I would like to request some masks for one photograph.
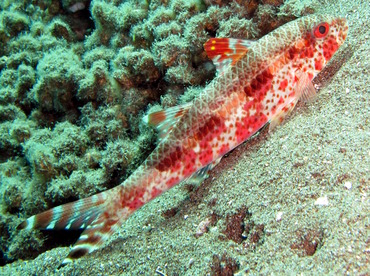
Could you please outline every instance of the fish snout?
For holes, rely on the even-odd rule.
[[[335,26],[337,30],[338,36],[338,41],[340,45],[343,44],[347,36],[349,27],[348,28],[348,24],[346,18],[338,18],[332,23],[334,23],[333,26]]]

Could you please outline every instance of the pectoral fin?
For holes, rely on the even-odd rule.
[[[297,97],[305,102],[311,102],[315,99],[316,95],[316,91],[311,81],[306,73],[297,70],[297,74],[298,82],[296,83],[295,90]]]
[[[297,81],[295,87],[295,91],[294,96],[291,97],[284,106],[281,107],[276,111],[275,116],[271,119],[269,127],[269,131],[271,131],[277,126],[281,124],[290,114],[296,105],[299,99],[301,99],[306,102],[310,102],[314,100],[316,95],[316,91],[314,87],[307,74],[297,70],[296,75]]]

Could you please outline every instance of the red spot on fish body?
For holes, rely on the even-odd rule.
[[[307,58],[309,59],[313,57],[314,55],[314,50],[312,46],[313,45],[308,45],[304,50],[300,52],[300,58],[302,59]]]
[[[179,178],[177,177],[172,177],[168,180],[167,180],[166,184],[168,188],[172,188],[173,186],[179,182]]]
[[[262,106],[261,104],[255,106],[259,108],[256,108],[256,112],[255,115],[249,116],[245,118],[241,121],[236,122],[235,126],[236,130],[235,134],[236,138],[239,143],[246,140],[247,139],[256,132],[264,125],[268,122],[268,119],[266,115],[259,111],[257,110],[260,110]]]
[[[222,156],[230,150],[230,148],[228,144],[224,144],[219,148],[218,152],[219,156]]]
[[[323,66],[323,62],[322,58],[318,57],[320,58],[315,59],[315,70],[319,71],[322,70]]]
[[[159,171],[165,171],[177,165],[177,163],[182,157],[182,148],[178,146],[179,147],[174,148],[169,154],[164,156],[163,159],[159,160],[159,161],[156,165],[156,169]]]
[[[287,51],[288,53],[288,58],[292,60],[293,60],[298,56],[300,51],[294,46],[293,46]]]
[[[214,157],[213,156],[213,151],[211,146],[207,141],[206,144],[205,142],[201,148],[199,155],[199,160],[202,165],[203,166],[207,165],[212,161]]]
[[[183,155],[184,160],[182,164],[182,175],[186,177],[189,176],[196,171],[195,161],[197,157],[197,155],[194,151],[193,149],[187,149],[184,153],[184,157]]]
[[[339,46],[335,38],[332,38],[330,37],[327,42],[326,41],[323,45],[323,54],[326,60],[328,61],[337,50],[339,47]]]
[[[252,100],[247,102],[246,102],[243,107],[244,110],[247,111],[251,110],[254,106],[254,101]]]
[[[279,90],[280,90],[284,91],[288,85],[288,80],[284,79],[286,80],[281,81],[279,86]]]
[[[130,208],[131,210],[135,210],[139,208],[144,204],[142,200],[144,195],[146,191],[146,187],[145,186],[141,186],[133,189],[129,189],[131,190],[127,192],[127,196],[125,196],[123,200],[125,202],[121,202],[121,206],[126,206]]]
[[[245,86],[244,89],[244,91],[247,97],[252,97],[253,95],[253,88],[252,90],[251,86],[247,85],[249,86]]]
[[[162,193],[162,191],[155,187],[153,187],[151,191],[151,197],[154,198],[158,196],[158,195]]]
[[[132,210],[136,210],[142,206],[143,205],[143,201],[142,203],[141,198],[137,198],[137,197],[135,198],[130,202],[125,205],[130,208]]]

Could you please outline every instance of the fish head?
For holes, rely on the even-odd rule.
[[[300,38],[296,40],[293,47],[289,50],[291,57],[296,58],[296,67],[307,74],[310,80],[313,78],[322,70],[339,48],[345,41],[348,31],[348,26],[345,18],[339,18],[328,15],[311,15],[301,19],[300,29]]]
[[[347,36],[348,30],[348,26],[347,22],[345,18],[338,18],[330,16],[317,16],[311,25],[308,31],[309,31],[312,38],[311,43],[313,43],[316,51],[323,54],[326,60],[329,61],[334,54],[344,42]]]
[[[328,35],[333,38],[335,38],[339,46],[341,46],[344,42],[347,36],[349,27],[346,18],[330,18],[326,21],[329,25],[329,30],[327,35]],[[319,24],[319,29],[315,28],[314,31],[316,31],[316,36],[318,35],[317,33],[318,31],[321,35],[320,29],[320,25]]]

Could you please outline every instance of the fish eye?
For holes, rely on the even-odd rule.
[[[314,28],[313,33],[316,38],[322,38],[326,36],[329,31],[329,24],[327,22],[323,22],[319,24]]]

